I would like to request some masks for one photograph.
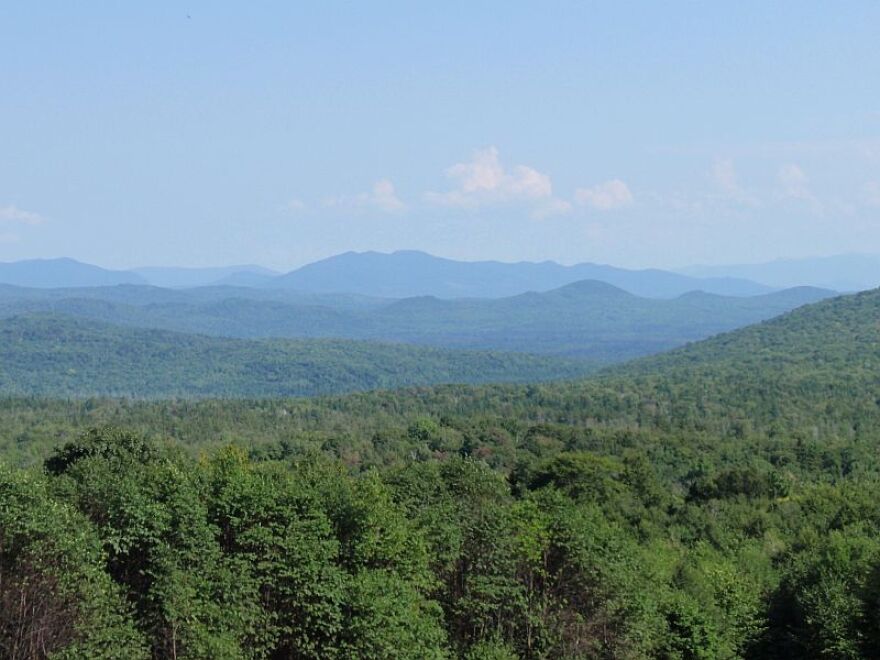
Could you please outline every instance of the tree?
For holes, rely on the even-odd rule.
[[[98,535],[92,525],[69,506],[52,497],[43,479],[21,472],[12,472],[0,464],[0,655],[11,660],[54,657],[83,658],[144,658],[148,657],[146,641],[132,624],[131,610],[116,587],[103,570],[105,558]]]

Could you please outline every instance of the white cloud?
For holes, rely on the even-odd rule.
[[[31,225],[37,225],[43,222],[43,217],[36,213],[20,209],[13,205],[8,205],[4,207],[0,207],[0,222],[4,222]]]
[[[399,212],[405,209],[406,205],[397,195],[393,183],[387,179],[381,179],[374,183],[371,191],[350,197],[344,196],[327,198],[323,202],[324,206],[330,207],[343,206],[351,206],[365,208],[375,208],[387,212]]]
[[[390,180],[383,179],[376,182],[371,193],[359,195],[357,199],[361,204],[376,207],[384,211],[391,212],[401,211],[406,207],[396,194],[394,186]]]
[[[713,184],[723,196],[729,199],[743,204],[755,206],[759,205],[759,199],[753,194],[742,187],[739,180],[733,161],[729,159],[716,159],[713,163],[710,174],[710,178]]]
[[[549,176],[525,165],[518,165],[507,171],[500,161],[497,148],[490,147],[475,151],[471,160],[453,165],[446,170],[446,176],[455,182],[456,188],[444,193],[430,192],[426,194],[426,199],[432,203],[465,208],[476,208],[482,206],[515,203],[526,203],[532,205],[539,203],[543,207],[560,210],[565,202],[553,198],[552,184]]]
[[[588,188],[580,188],[575,191],[575,200],[578,204],[602,211],[607,211],[627,206],[633,203],[633,196],[627,185],[619,179],[613,179]]]
[[[812,191],[809,185],[809,180],[805,172],[796,164],[786,164],[780,168],[777,174],[777,180],[780,187],[780,195],[782,199],[804,202],[816,212],[822,212],[824,207]]]

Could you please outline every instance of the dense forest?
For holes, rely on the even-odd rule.
[[[880,656],[880,453],[880,290],[820,302],[764,323],[568,383],[428,387],[308,399],[134,401],[117,399],[5,399],[0,406],[0,585],[0,650],[4,657],[377,658],[851,658]]]
[[[364,341],[323,339],[279,339],[247,340],[204,336],[157,330],[125,327],[53,315],[29,315],[0,320],[0,393],[7,395],[38,395],[58,397],[123,396],[138,398],[303,396],[446,382],[480,383],[541,380],[578,377],[596,369],[587,361],[515,353],[459,350]]]

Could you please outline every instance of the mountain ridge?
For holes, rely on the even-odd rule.
[[[731,297],[693,293],[673,299],[641,298],[603,282],[582,281],[545,292],[531,292],[505,298],[451,300],[427,296],[390,300],[289,292],[274,290],[214,287],[181,290],[125,285],[104,288],[31,290],[0,286],[0,318],[27,313],[57,313],[130,327],[151,328],[235,338],[334,338],[381,341],[471,350],[495,350],[586,358],[607,364],[667,349],[777,315],[798,306],[833,295],[830,291],[802,288],[749,297]]]
[[[112,286],[120,284],[146,284],[146,279],[131,271],[106,269],[69,258],[63,258],[35,259],[0,263],[0,283],[38,288],[48,288],[72,286]]]
[[[790,259],[779,259],[763,263],[719,265],[715,266],[697,265],[679,269],[681,273],[698,277],[717,276],[729,276],[742,277],[775,287],[790,287],[796,285],[811,285],[843,291],[855,291],[868,290],[880,286],[880,255],[866,254],[842,254],[822,257],[814,257]]]
[[[145,279],[148,284],[155,286],[174,288],[182,288],[250,282],[261,283],[279,275],[277,271],[253,264],[238,265],[215,267],[142,267],[131,270]]]
[[[272,280],[265,286],[325,293],[345,291],[382,297],[400,298],[431,294],[440,298],[482,297],[495,298],[514,295],[532,290],[540,291],[552,289],[577,281],[589,279],[603,281],[643,297],[673,297],[686,291],[701,288],[728,295],[755,295],[768,292],[773,288],[735,278],[716,278],[700,279],[660,269],[629,270],[600,264],[584,263],[566,266],[551,261],[534,262],[460,261],[434,256],[418,250],[402,250],[390,253],[374,252],[347,252],[308,264]]]
[[[34,259],[0,263],[0,284],[45,288],[73,288],[86,286],[149,285],[170,288],[222,286],[299,292],[305,294],[356,294],[380,298],[401,298],[428,295],[446,299],[507,297],[530,291],[548,291],[580,280],[600,280],[642,297],[673,298],[697,289],[720,295],[749,296],[803,285],[842,291],[866,290],[880,285],[880,255],[846,254],[811,258],[781,259],[766,263],[684,267],[676,270],[620,268],[606,264],[585,262],[566,266],[550,260],[505,262],[496,260],[465,261],[438,257],[419,250],[400,250],[392,252],[345,252],[312,262],[285,273],[253,264],[210,267],[142,267],[120,270],[107,269],[70,258]]]

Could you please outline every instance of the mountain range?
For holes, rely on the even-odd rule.
[[[109,270],[67,259],[34,260],[0,264],[0,283],[31,287],[49,288],[141,284],[175,288],[217,285],[294,290],[305,293],[351,293],[374,297],[397,298],[427,295],[443,298],[479,297],[490,298],[510,296],[531,291],[545,291],[586,279],[600,280],[642,297],[671,298],[696,289],[722,295],[746,296],[769,292],[772,288],[742,279],[723,277],[699,278],[663,270],[630,270],[589,263],[566,266],[550,261],[509,263],[490,261],[467,262],[441,258],[417,251],[399,251],[389,254],[374,252],[349,252],[310,264],[285,274],[250,265],[215,268],[176,268],[150,267],[124,271]]]
[[[144,283],[159,287],[179,288],[218,285],[258,286],[269,280],[281,274],[277,272],[257,265],[238,265],[236,266],[197,268],[151,267],[136,268],[131,271],[143,278]]]
[[[67,258],[30,260],[0,264],[0,283],[27,287],[62,288],[139,284],[170,288],[218,286],[284,290],[318,294],[343,293],[382,298],[429,296],[446,299],[507,297],[531,291],[546,291],[582,280],[599,280],[645,298],[672,298],[694,290],[730,296],[750,296],[785,288],[810,286],[840,291],[860,291],[880,286],[880,255],[854,254],[798,259],[783,259],[765,263],[703,266],[690,266],[676,271],[656,269],[631,270],[587,262],[568,266],[551,261],[535,262],[459,261],[437,257],[420,251],[407,250],[390,253],[370,252],[348,252],[311,263],[284,274],[256,265],[197,268],[147,267],[124,270],[109,270]]]
[[[63,258],[0,265],[0,300],[0,333],[6,342],[0,374],[0,392],[55,395],[112,394],[139,396],[244,396],[307,395],[416,384],[554,379],[580,376],[605,366],[659,353],[766,320],[837,294],[833,290],[804,286],[775,290],[743,278],[693,276],[655,270],[634,271],[592,264],[459,262],[412,251],[345,253],[281,275],[254,265],[203,269],[145,268],[132,271],[109,270]]]
[[[142,276],[132,271],[109,270],[67,258],[39,259],[5,263],[0,263],[0,283],[19,286],[41,288],[66,287],[84,287],[111,286],[123,284],[148,284],[147,280]]]
[[[464,262],[441,258],[417,251],[398,251],[390,254],[375,252],[349,252],[310,264],[268,282],[267,286],[326,293],[344,291],[366,295],[396,298],[429,295],[442,298],[484,297],[493,298],[510,296],[531,291],[545,291],[583,280],[597,280],[608,283],[639,296],[659,298],[670,298],[696,289],[722,295],[754,295],[768,292],[771,288],[741,279],[724,277],[696,278],[658,269],[629,270],[603,265],[588,263],[566,266],[550,261],[509,263],[494,261]]]
[[[338,338],[410,343],[460,349],[514,351],[586,358],[597,363],[609,363],[664,350],[775,316],[793,308],[834,295],[831,291],[801,287],[750,297],[727,297],[695,291],[672,299],[655,299],[636,296],[604,282],[585,280],[545,292],[532,292],[504,298],[448,300],[425,296],[393,300],[345,294],[304,294],[278,289],[211,287],[182,290],[130,285],[67,289],[28,289],[0,285],[0,317],[8,318],[26,314],[58,314],[120,325],[234,338]]]
[[[792,259],[782,259],[764,263],[715,266],[695,266],[682,269],[682,273],[696,277],[725,277],[746,278],[769,286],[782,288],[794,286],[805,285],[834,289],[840,291],[862,291],[880,286],[880,255],[858,254],[845,254],[823,257]]]

